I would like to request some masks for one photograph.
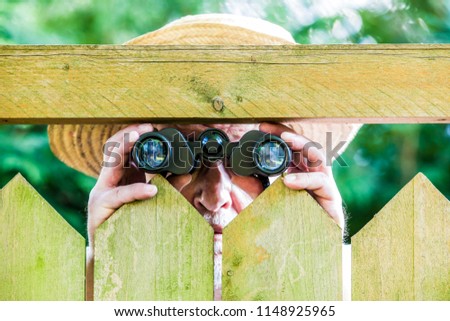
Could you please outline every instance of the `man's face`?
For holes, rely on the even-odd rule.
[[[200,168],[194,171],[191,176],[187,175],[177,176],[173,175],[168,177],[169,182],[178,189],[185,198],[198,210],[214,229],[215,234],[221,234],[224,227],[232,220],[263,191],[263,187],[261,183],[257,178],[250,176],[246,177],[236,175],[230,168],[225,167],[221,160],[217,162],[208,164],[202,164]],[[154,125],[159,130],[165,127],[172,127],[178,129],[187,137],[197,138],[203,131],[209,128],[217,128],[223,130],[229,137],[231,141],[238,141],[247,132],[251,130],[258,129],[258,124],[239,124],[197,125]]]

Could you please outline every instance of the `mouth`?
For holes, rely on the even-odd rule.
[[[203,216],[213,229],[215,235],[221,235],[224,229],[237,215],[236,210],[232,210],[228,209],[230,210],[219,210],[221,211],[211,213],[211,212],[202,213]]]

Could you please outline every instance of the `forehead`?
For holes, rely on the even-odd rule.
[[[200,134],[204,131],[209,128],[214,128],[223,130],[229,137],[230,141],[236,141],[240,139],[245,133],[251,130],[259,129],[259,123],[255,123],[251,124],[166,124],[154,125],[158,130],[169,127],[178,129],[184,136],[196,139]]]

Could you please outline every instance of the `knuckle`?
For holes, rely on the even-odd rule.
[[[103,153],[105,157],[109,158],[114,151],[116,149],[121,146],[117,139],[115,139],[109,138],[103,146]]]
[[[325,173],[321,172],[317,172],[317,175],[319,183],[321,186],[325,186],[326,185],[328,180],[328,176]]]
[[[114,190],[114,195],[115,199],[120,200],[121,200],[122,195],[123,197],[122,189],[117,187]]]
[[[133,199],[134,197],[139,191],[139,185],[141,184],[134,184],[132,185],[128,186],[130,194],[133,195]]]
[[[309,187],[311,184],[312,176],[311,178],[311,173],[306,173],[306,175],[304,175],[304,182],[305,180],[304,185],[305,187]]]

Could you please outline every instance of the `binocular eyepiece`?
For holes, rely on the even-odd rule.
[[[231,142],[224,131],[217,129],[208,129],[201,133],[198,139],[194,141],[188,141],[181,132],[173,128],[166,128],[156,132],[149,132],[141,135],[133,147],[131,155],[136,165],[149,173],[165,173],[169,172],[176,175],[186,174],[199,167],[201,162],[211,163],[221,160],[238,175],[245,176],[272,176],[282,173],[289,165],[293,154],[284,140],[277,136],[255,130],[250,131],[243,135],[239,142]]]

